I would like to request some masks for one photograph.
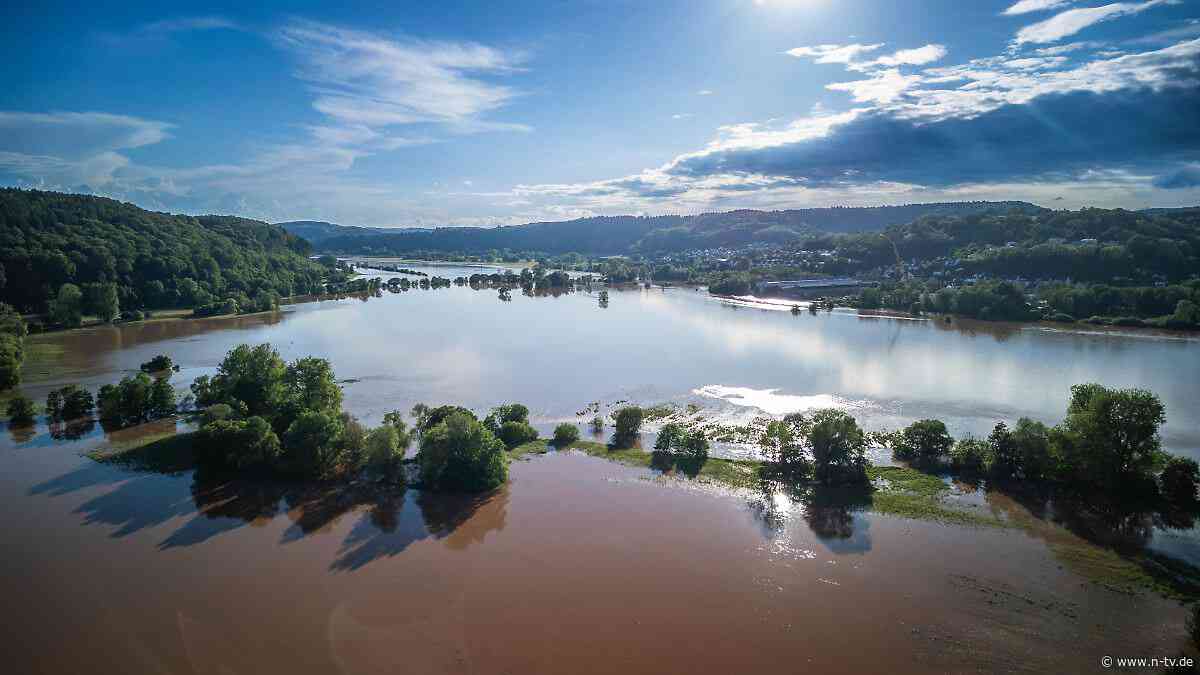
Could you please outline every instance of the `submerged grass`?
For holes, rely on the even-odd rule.
[[[195,432],[186,432],[178,433],[171,431],[160,434],[143,435],[129,442],[115,444],[89,452],[88,457],[101,463],[117,465],[129,469],[174,474],[189,470],[195,467],[192,446]]]

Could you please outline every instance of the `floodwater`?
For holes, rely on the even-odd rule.
[[[1149,593],[1127,594],[1091,583],[1056,553],[1073,534],[1049,522],[1013,529],[970,528],[877,515],[852,498],[716,490],[570,452],[514,462],[508,486],[478,498],[215,479],[186,469],[165,476],[96,463],[83,453],[143,433],[167,433],[173,421],[109,435],[98,427],[77,430],[78,439],[7,429],[0,440],[0,523],[5,539],[0,591],[10,604],[0,620],[0,655],[9,673],[606,673],[1094,671],[1103,656],[1176,655],[1184,644],[1183,606]],[[34,396],[71,381],[97,388],[162,352],[183,364],[172,381],[182,389],[238,343],[272,341],[287,359],[310,354],[331,359],[346,391],[346,408],[370,422],[418,401],[460,403],[480,410],[503,401],[524,401],[541,429],[575,416],[592,402],[694,403],[712,417],[734,420],[824,405],[846,406],[869,427],[896,426],[917,417],[940,416],[957,432],[985,433],[995,421],[1024,415],[1055,421],[1074,381],[1149,387],[1168,405],[1167,445],[1197,457],[1198,342],[1167,336],[1066,333],[1036,328],[947,326],[930,322],[791,312],[722,303],[688,289],[611,291],[608,308],[586,293],[499,302],[495,292],[453,288],[297,305],[275,315],[151,323],[31,337],[25,391]],[[1038,518],[1018,503],[995,492],[962,497],[1013,520]],[[1158,548],[1195,561],[1191,530],[1174,530]]]

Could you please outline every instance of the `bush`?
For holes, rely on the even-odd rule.
[[[604,426],[604,422],[603,418],[597,415],[591,420],[590,425],[594,433],[599,434],[603,432]]]
[[[922,462],[935,462],[947,456],[953,444],[953,440],[941,420],[925,419],[913,423],[902,431],[893,449],[893,454],[897,459]]]
[[[854,418],[846,412],[836,409],[822,409],[813,414],[808,436],[813,457],[814,475],[817,480],[825,484],[859,483],[866,482],[865,436]]]
[[[423,432],[418,458],[422,483],[428,488],[474,492],[493,489],[506,482],[508,468],[503,444],[472,415],[456,411]]]
[[[555,446],[561,449],[579,440],[579,431],[576,425],[568,423],[563,423],[556,426],[553,435],[553,442]]]
[[[150,360],[140,365],[140,370],[145,373],[150,374],[159,373],[172,370],[178,370],[178,366],[175,365],[170,357],[165,355],[157,355]]]
[[[202,424],[206,424],[216,421],[228,419],[235,416],[235,412],[231,406],[223,403],[219,403],[210,406],[203,411],[202,418]]]
[[[989,442],[973,438],[967,437],[956,442],[950,452],[950,458],[951,466],[957,471],[970,475],[981,475],[990,471],[993,467],[994,457],[992,453],[992,447]]]
[[[21,396],[15,396],[8,402],[7,409],[10,427],[24,427],[33,426],[36,421],[36,412],[34,402],[28,398]]]
[[[1193,459],[1175,456],[1171,456],[1167,461],[1160,477],[1160,488],[1163,496],[1172,501],[1182,503],[1190,503],[1196,499],[1197,487],[1200,482],[1200,465]]]
[[[254,416],[244,420],[217,420],[204,425],[196,435],[194,446],[197,460],[208,465],[235,469],[270,468],[277,462],[281,454],[280,441],[268,422],[261,417]]]
[[[617,410],[614,416],[615,422],[615,430],[613,438],[613,445],[618,448],[631,448],[637,440],[639,435],[644,416],[643,410],[636,406],[627,406]]]
[[[505,421],[500,428],[499,438],[505,445],[509,449],[513,448],[524,443],[538,439],[538,433],[535,429],[525,422],[512,421]]]

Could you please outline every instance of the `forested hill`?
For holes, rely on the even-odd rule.
[[[722,246],[736,246],[756,242],[784,242],[820,232],[846,233],[879,230],[930,215],[959,216],[990,212],[1003,213],[1015,210],[1035,214],[1045,209],[1025,202],[962,202],[873,207],[840,207],[769,211],[745,210],[687,216],[622,216],[585,218],[562,222],[542,222],[497,228],[451,227],[421,230],[398,230],[393,233],[370,233],[371,228],[359,228],[315,241],[318,250],[356,254],[405,254],[419,251],[440,252],[479,252],[491,250],[535,251],[553,254],[572,252],[591,254],[647,253]],[[282,224],[295,233],[302,231],[292,223]]]
[[[72,307],[85,314],[112,318],[113,310],[125,311],[155,308],[194,307],[225,299],[247,303],[254,299],[315,292],[321,288],[323,268],[307,258],[311,245],[274,224],[230,216],[185,216],[146,211],[133,205],[99,197],[15,189],[0,189],[0,300],[24,312],[45,312],[62,296],[61,308]]]

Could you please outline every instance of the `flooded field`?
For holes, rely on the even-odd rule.
[[[0,519],[7,541],[0,585],[11,606],[1,625],[11,672],[234,673],[661,673],[931,671],[1091,672],[1105,655],[1177,655],[1184,645],[1184,606],[1149,590],[1129,590],[1096,573],[1119,566],[1112,548],[1142,547],[1196,564],[1200,554],[1193,526],[1130,513],[1103,528],[1068,508],[955,485],[957,500],[1012,526],[970,527],[887,516],[844,496],[722,489],[565,451],[514,462],[509,486],[480,498],[215,479],[182,467],[173,473],[141,472],[90,460],[87,451],[174,430],[162,422],[108,435],[96,426],[55,438],[44,426],[0,437]],[[787,307],[722,302],[687,288],[614,291],[606,308],[589,292],[499,302],[495,292],[452,288],[296,305],[278,314],[110,327],[31,337],[23,391],[36,398],[67,382],[98,388],[162,352],[183,365],[172,381],[181,391],[238,343],[272,342],[286,359],[312,354],[330,359],[344,383],[346,408],[374,425],[386,411],[419,403],[457,403],[480,410],[505,401],[525,402],[542,432],[599,402],[602,411],[620,400],[696,406],[699,414],[731,422],[831,404],[852,411],[867,428],[892,428],[929,415],[946,420],[952,432],[985,434],[997,420],[1028,416],[1055,423],[1065,410],[1070,384],[1087,381],[1155,390],[1167,406],[1164,447],[1200,458],[1200,342],[1179,337],[860,317],[846,312],[791,315]],[[752,449],[727,444],[716,454],[745,455]],[[478,271],[436,268],[443,277]]]

